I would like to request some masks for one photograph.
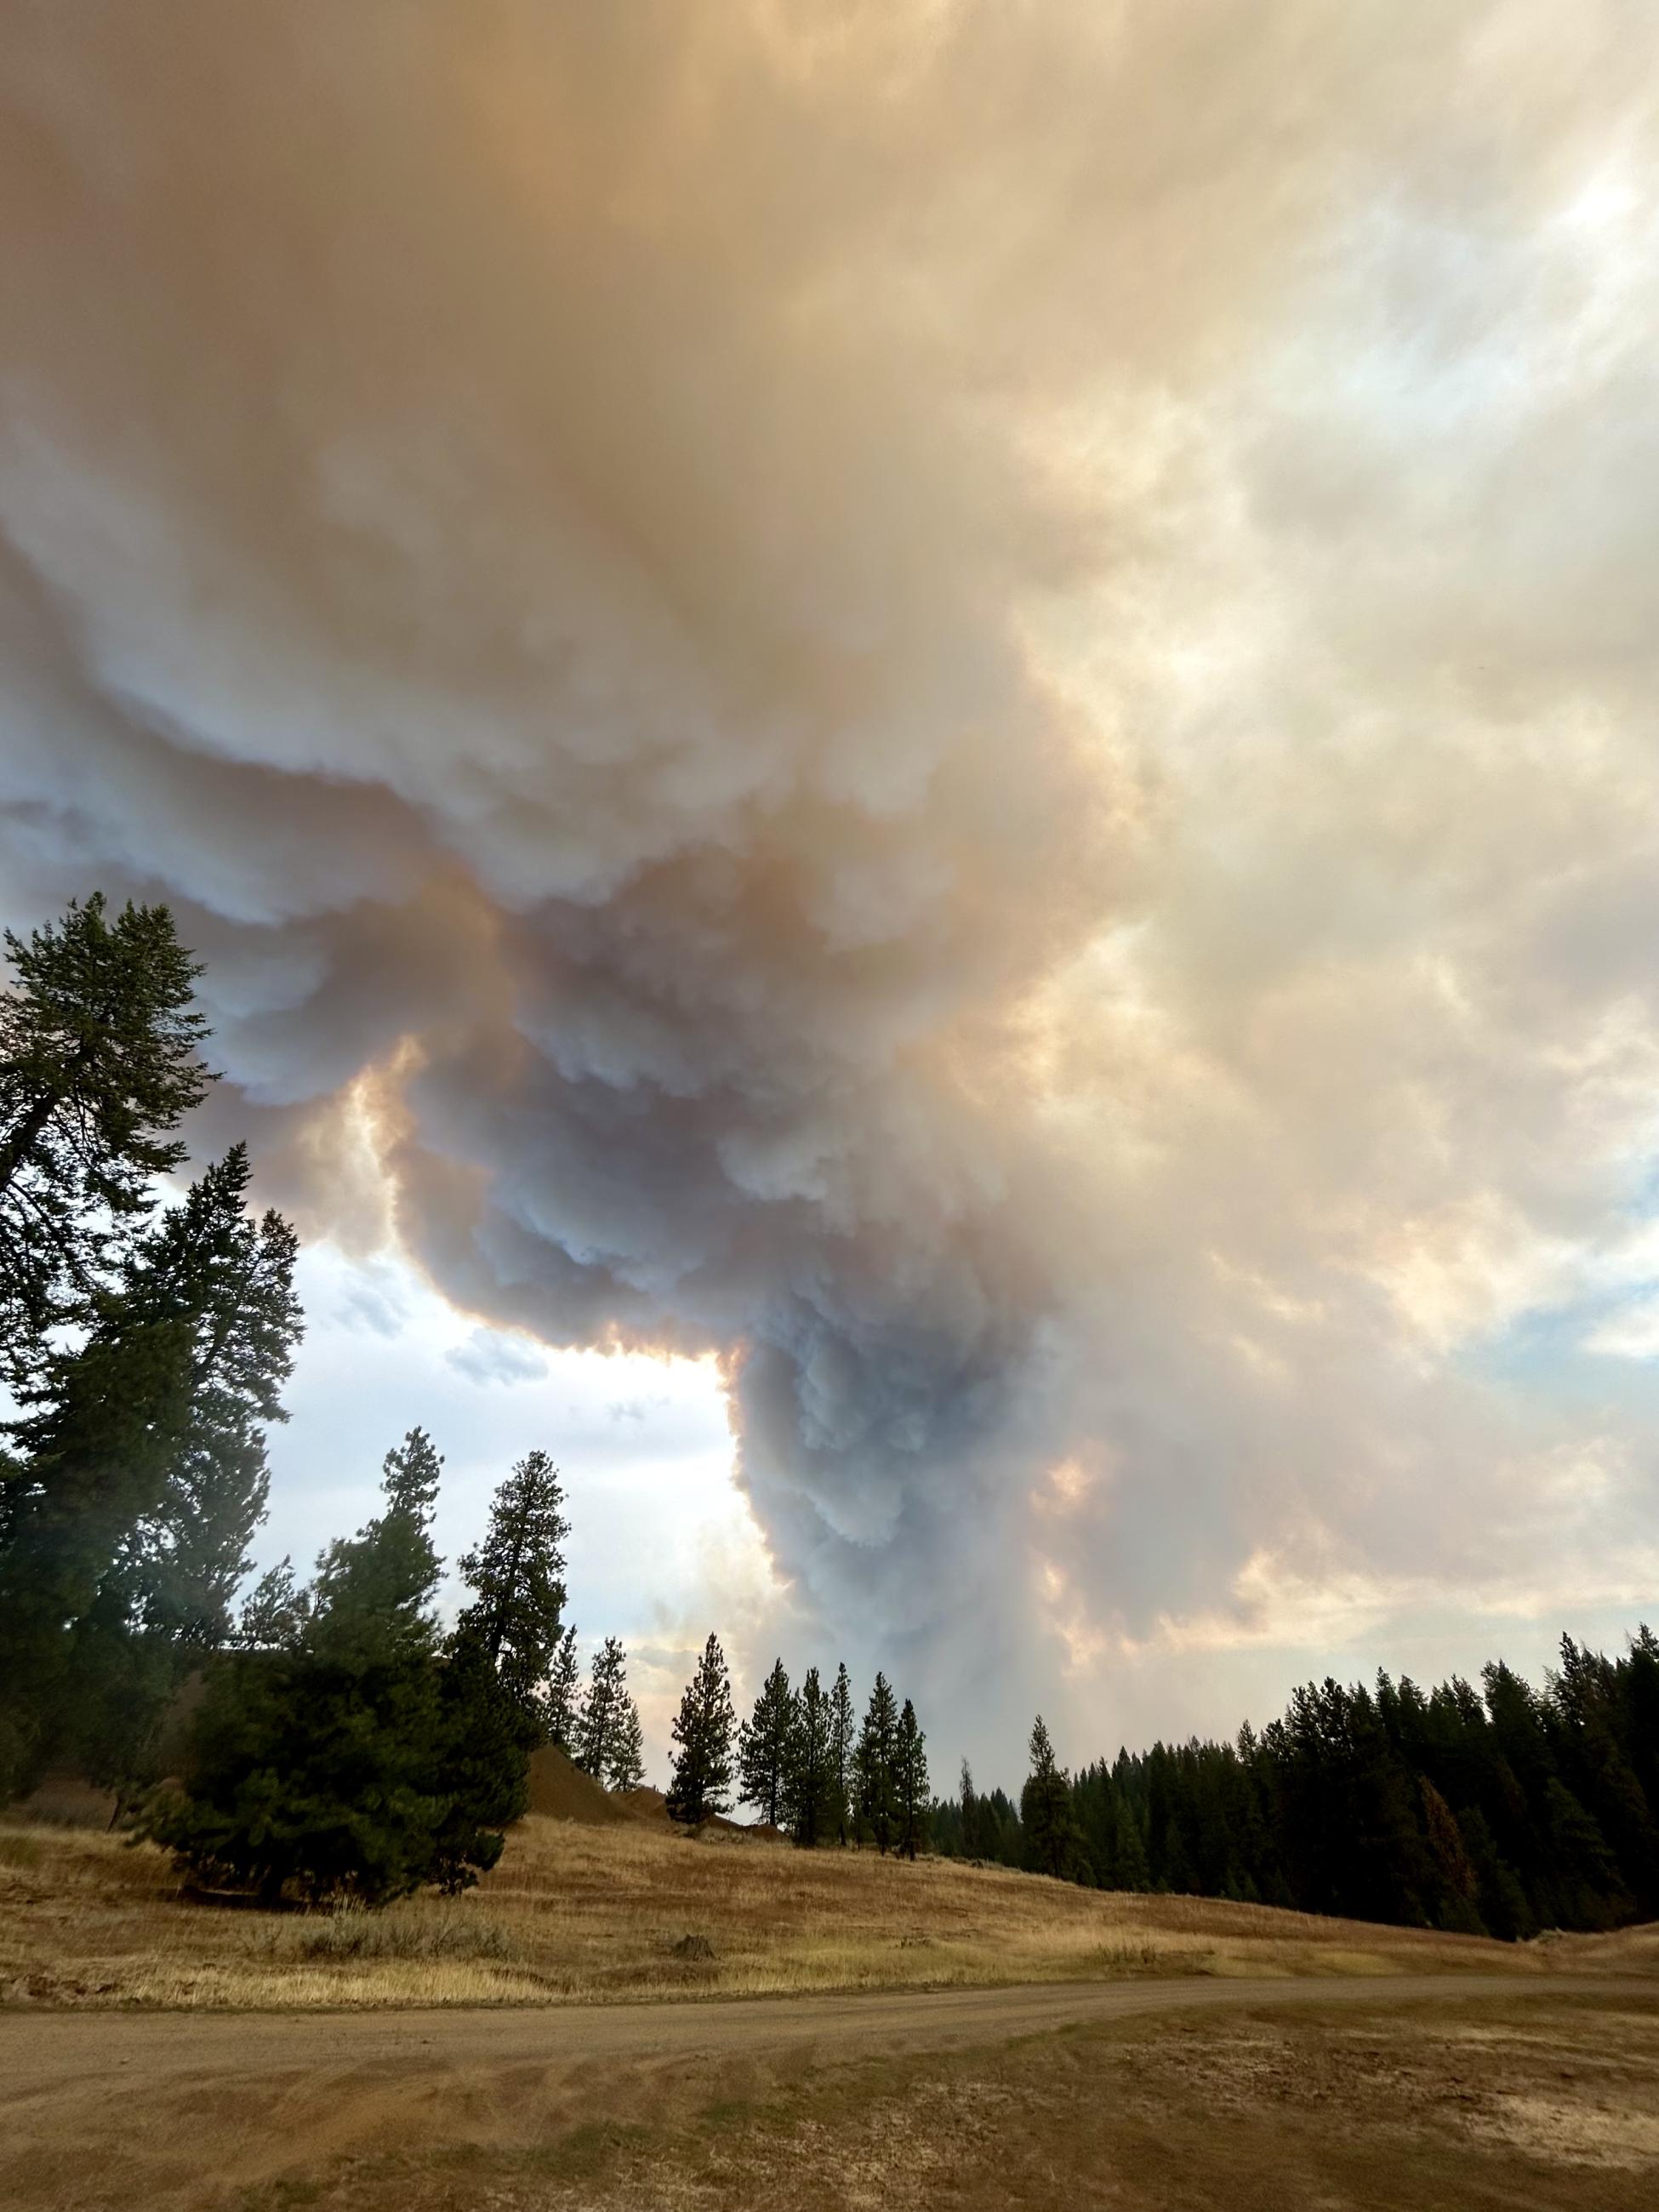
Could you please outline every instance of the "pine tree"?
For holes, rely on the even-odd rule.
[[[964,1755],[960,1766],[958,1800],[963,1856],[972,1859],[981,1856],[979,1836],[979,1804],[968,1759]]]
[[[860,1832],[868,1833],[884,1856],[892,1842],[896,1810],[896,1771],[898,1717],[893,1692],[884,1674],[878,1671],[854,1755],[854,1787]]]
[[[1556,1869],[1555,1895],[1563,1908],[1559,1916],[1566,1925],[1582,1928],[1609,1927],[1629,1916],[1631,1900],[1621,1890],[1619,1866],[1597,1822],[1559,1778],[1552,1776],[1547,1785],[1545,1804],[1548,1838]]]
[[[789,1680],[779,1657],[766,1679],[749,1720],[743,1724],[738,1735],[738,1769],[741,1797],[757,1809],[764,1824],[775,1827],[781,1826],[790,1752],[792,1704]]]
[[[580,1720],[579,1668],[576,1650],[576,1631],[574,1625],[567,1627],[555,1647],[539,1710],[546,1740],[568,1751],[576,1741]]]
[[[643,1737],[639,1710],[631,1695],[624,1692],[617,1730],[605,1778],[607,1787],[614,1792],[636,1790],[644,1781]]]
[[[432,1760],[421,1777],[425,1787],[436,1792],[441,1808],[422,1878],[450,1895],[471,1886],[498,1861],[505,1843],[505,1830],[528,1809],[528,1755],[539,1738],[537,1723],[505,1687],[480,1643],[469,1635],[451,1637],[439,1678],[439,1711]]]
[[[127,1224],[149,1209],[154,1180],[179,1164],[185,1147],[166,1137],[213,1079],[198,1057],[207,1024],[191,1007],[198,967],[179,943],[167,908],[127,906],[112,920],[100,893],[22,940],[8,930],[4,939],[16,981],[0,994],[0,1377],[15,1389],[36,1376],[55,1325],[80,1316]]]
[[[484,1543],[459,1560],[460,1578],[477,1594],[458,1623],[458,1632],[477,1640],[504,1688],[538,1729],[552,1733],[544,1686],[560,1651],[562,1619],[566,1599],[562,1543],[568,1533],[558,1471],[544,1451],[534,1450],[517,1463],[495,1492]],[[561,1715],[560,1741],[571,1723],[568,1711]]]
[[[1621,1668],[1564,1636],[1561,1639],[1562,1672],[1549,1678],[1549,1701],[1561,1749],[1565,1778],[1570,1779],[1587,1813],[1596,1821],[1618,1864],[1615,1891],[1628,1887],[1645,1916],[1659,1895],[1659,1826],[1631,1754],[1639,1762],[1644,1747],[1637,1732],[1631,1730],[1621,1688],[1632,1670],[1629,1662]],[[1639,1645],[1632,1644],[1632,1662]]]
[[[157,1321],[93,1337],[76,1354],[55,1358],[49,1370],[50,1399],[21,1425],[30,1455],[9,1516],[8,1543],[0,1562],[0,1800],[27,1792],[72,1729],[76,1627],[90,1615],[103,1581],[133,1528],[157,1505],[190,1415],[191,1344],[188,1329],[179,1321]]]
[[[931,1803],[931,1786],[925,1752],[925,1737],[919,1727],[912,1700],[904,1700],[897,1728],[894,1773],[896,1850],[913,1862],[927,1840]]]
[[[267,1486],[265,1426],[287,1419],[278,1395],[290,1371],[303,1321],[292,1284],[299,1245],[290,1225],[270,1210],[256,1224],[246,1208],[251,1172],[246,1147],[239,1144],[204,1175],[139,1244],[120,1291],[125,1322],[179,1318],[191,1333],[191,1411],[156,1510],[137,1528],[120,1571],[137,1618],[186,1652],[214,1649],[228,1633],[230,1596],[248,1570],[248,1543],[264,1513]]]
[[[619,1639],[609,1636],[593,1656],[589,1686],[577,1729],[576,1764],[597,1779],[604,1780],[612,1763],[628,1701],[624,1648]]]
[[[830,1696],[830,1720],[835,1840],[844,1849],[849,1839],[849,1816],[854,1781],[855,1712],[847,1667],[840,1662]]]
[[[247,1544],[265,1504],[264,1423],[284,1418],[277,1395],[289,1371],[301,1317],[291,1287],[296,1240],[275,1213],[256,1225],[244,1209],[249,1173],[245,1149],[238,1146],[129,1250],[118,1282],[92,1294],[90,1334],[48,1355],[23,1393],[27,1409],[14,1431],[30,1448],[0,1562],[0,1650],[9,1649],[14,1694],[32,1711],[33,1763],[46,1756],[78,1762],[90,1777],[118,1788],[143,1780],[165,1709],[189,1668],[228,1634],[229,1595],[247,1569]]]
[[[261,1577],[245,1599],[240,1610],[234,1641],[240,1649],[254,1650],[288,1648],[296,1643],[310,1611],[310,1593],[296,1586],[291,1559],[288,1556]]]
[[[1438,1877],[1439,1895],[1436,1901],[1435,1924],[1446,1931],[1480,1936],[1487,1933],[1478,1908],[1478,1879],[1469,1859],[1462,1831],[1444,1798],[1426,1775],[1418,1777],[1426,1836]]]
[[[1468,1807],[1458,1817],[1459,1828],[1476,1884],[1476,1905],[1482,1926],[1492,1936],[1506,1941],[1523,1940],[1536,1933],[1537,1923],[1515,1870],[1501,1859],[1490,1826],[1479,1807]]]
[[[415,1427],[407,1431],[402,1443],[389,1449],[382,1463],[382,1487],[386,1498],[386,1517],[400,1517],[428,1531],[441,1480],[443,1461],[424,1429]]]
[[[1030,1773],[1022,1792],[1020,1812],[1034,1868],[1059,1878],[1071,1878],[1077,1854],[1078,1838],[1067,1775],[1057,1764],[1046,1726],[1040,1713],[1036,1718],[1030,1741]]]
[[[817,1668],[808,1668],[799,1693],[792,1699],[784,1795],[784,1816],[798,1846],[810,1849],[834,1838],[838,1826],[840,1799],[835,1762],[833,1695],[823,1689]]]
[[[385,1510],[356,1536],[327,1547],[307,1605],[277,1581],[263,1623],[276,1642],[233,1654],[216,1664],[191,1735],[180,1787],[159,1793],[145,1811],[144,1830],[200,1879],[253,1889],[270,1903],[289,1893],[312,1901],[346,1896],[374,1905],[427,1883],[462,1887],[500,1854],[502,1826],[524,1808],[526,1760],[521,1716],[470,1641],[440,1664],[434,1602],[439,1568],[428,1531],[440,1459],[418,1428],[384,1462]]]
[[[1115,1847],[1113,1876],[1115,1886],[1122,1891],[1145,1893],[1152,1887],[1144,1840],[1133,1806],[1121,1796],[1116,1808]]]
[[[732,1778],[732,1739],[735,1725],[726,1666],[716,1636],[710,1634],[692,1682],[688,1686],[671,1733],[679,1749],[675,1753],[666,1809],[672,1820],[694,1826],[727,1810]]]

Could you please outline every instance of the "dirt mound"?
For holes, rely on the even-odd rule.
[[[592,1778],[578,1768],[562,1749],[549,1745],[536,1750],[529,1762],[529,1812],[588,1826],[615,1825],[634,1817]]]
[[[607,1802],[628,1818],[659,1829],[671,1827],[665,1794],[653,1786],[642,1786],[611,1794]],[[750,1824],[722,1815],[712,1815],[696,1828],[679,1832],[690,1838],[706,1839],[715,1837],[745,1841],[787,1842],[784,1831],[762,1824]]]
[[[787,1844],[791,1840],[785,1831],[763,1822],[746,1822],[722,1815],[713,1815],[694,1832],[702,1838],[714,1838],[745,1844]]]
[[[653,1826],[666,1825],[668,1820],[665,1793],[648,1785],[642,1785],[633,1789],[612,1793],[611,1802],[632,1817]]]

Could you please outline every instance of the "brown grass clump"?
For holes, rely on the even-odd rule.
[[[270,1914],[191,1900],[162,1852],[97,1832],[0,1827],[0,2001],[196,2007],[520,2003],[997,1984],[1168,1974],[1320,1975],[1506,1968],[1521,1974],[1659,1962],[1659,1945],[1640,1934],[1517,1947],[1199,1899],[1088,1892],[1035,1876],[937,1859],[908,1865],[865,1852],[804,1851],[714,1827],[695,1839],[673,1830],[647,1807],[604,1826],[532,1814],[513,1831],[499,1868],[463,1899],[411,1898],[380,1913]]]
[[[276,1920],[270,1929],[270,1956],[277,1961],[292,1960],[518,1960],[522,1948],[508,1929],[464,1902],[413,1900],[376,1912],[356,1906]]]

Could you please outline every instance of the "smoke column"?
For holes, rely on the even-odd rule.
[[[1017,1697],[1097,1660],[1377,1612],[1418,1577],[1517,1576],[1491,1532],[1502,1494],[1521,1557],[1543,1530],[1597,1602],[1646,1492],[1620,1406],[1595,1422],[1512,1396],[1458,1355],[1618,1248],[1656,1054],[1640,820],[1654,781],[1635,706],[1651,653],[1619,541],[1642,501],[1609,454],[1655,450],[1634,298],[1589,283],[1568,219],[1617,115],[1644,191],[1653,132],[1615,9],[1477,10],[1111,6],[675,4],[7,5],[0,594],[8,909],[23,921],[90,884],[171,900],[210,967],[224,1127],[243,1130],[306,1230],[364,1237],[380,1211],[449,1298],[556,1343],[715,1350],[729,1365],[744,1484],[804,1620],[859,1620],[927,1687]],[[1623,886],[1601,920],[1539,864],[1556,824]],[[1595,1545],[1560,1472],[1599,1468]]]

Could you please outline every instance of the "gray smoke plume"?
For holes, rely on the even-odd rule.
[[[209,963],[225,1121],[253,1135],[271,1188],[311,1229],[367,1237],[390,1188],[400,1237],[453,1300],[556,1342],[715,1349],[731,1364],[744,1483],[804,1614],[858,1613],[938,1686],[1015,1668],[1015,1694],[1115,1656],[1323,1634],[1486,1574],[1511,1607],[1542,1529],[1585,1601],[1613,1602],[1650,1480],[1622,1407],[1540,1405],[1469,1358],[1528,1309],[1639,1278],[1628,1206],[1654,1066],[1650,556],[1650,304],[1631,283],[1656,176],[1641,9],[1345,8],[715,4],[5,4],[0,597],[9,908],[27,920],[91,882],[170,898]]]

